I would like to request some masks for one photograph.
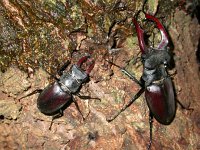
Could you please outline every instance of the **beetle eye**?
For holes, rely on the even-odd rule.
[[[144,69],[144,73],[145,72],[150,75],[155,73],[156,71],[155,67],[154,69],[148,68],[145,67]]]
[[[167,64],[167,60],[166,59],[163,63],[165,68],[167,68],[168,62]]]

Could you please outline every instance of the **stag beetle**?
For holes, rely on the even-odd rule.
[[[127,104],[122,107],[120,111],[110,118],[107,118],[108,123],[113,120],[122,112],[128,107],[138,98],[139,98],[142,93],[145,92],[145,97],[150,111],[149,115],[150,133],[150,141],[149,139],[148,149],[150,149],[152,141],[152,129],[153,117],[160,123],[166,125],[170,124],[173,120],[176,112],[176,104],[172,82],[172,81],[167,71],[170,61],[171,57],[168,50],[167,46],[169,42],[167,34],[163,26],[157,18],[148,14],[144,13],[145,14],[145,18],[156,23],[157,28],[160,30],[161,36],[161,41],[157,47],[147,47],[144,41],[144,32],[141,28],[137,21],[138,14],[133,18],[133,22],[136,29],[137,34],[140,48],[142,55],[141,57],[143,66],[143,73],[139,81],[131,74],[126,70],[115,64],[111,62],[112,64],[121,69],[121,71],[138,84],[139,84],[141,88],[138,92]]]
[[[25,97],[29,96],[35,93],[39,92],[40,94],[37,100],[37,106],[38,108],[43,114],[53,116],[52,120],[53,119],[59,114],[60,116],[58,117],[62,116],[63,112],[62,112],[64,108],[63,107],[68,103],[73,101],[77,107],[83,118],[84,118],[82,114],[79,109],[77,104],[73,97],[73,94],[76,94],[80,88],[82,84],[86,82],[92,69],[93,69],[94,65],[95,64],[93,60],[90,60],[90,64],[86,70],[85,72],[81,67],[82,63],[88,60],[89,56],[83,56],[77,63],[77,64],[72,65],[71,69],[68,72],[64,72],[65,68],[66,69],[70,62],[68,61],[64,64],[58,72],[61,78],[53,77],[57,80],[53,83],[48,85],[46,88],[34,91]],[[79,95],[78,95],[78,96],[82,97]]]

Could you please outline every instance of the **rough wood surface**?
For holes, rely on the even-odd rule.
[[[139,86],[121,73],[119,69],[109,64],[106,60],[110,60],[121,66],[126,66],[129,71],[134,72],[135,77],[140,78],[142,71],[142,67],[140,61],[134,65],[132,60],[127,66],[127,61],[137,56],[139,50],[136,34],[131,22],[131,18],[138,10],[142,8],[142,1],[92,1],[88,0],[82,1],[42,1],[38,0],[33,2],[21,0],[7,1],[9,0],[2,0],[0,3],[0,32],[0,63],[1,67],[0,82],[0,149],[68,149],[73,150],[77,149],[82,150],[102,149],[107,150],[121,150],[146,149],[149,139],[148,107],[142,95],[138,100],[110,124],[105,119],[117,111],[139,90]],[[166,126],[160,124],[154,121],[153,132],[153,140],[152,149],[156,150],[161,149],[165,150],[172,149],[180,150],[185,149],[200,149],[200,119],[199,115],[200,111],[200,94],[199,89],[200,85],[199,64],[197,63],[196,52],[200,36],[200,26],[196,18],[192,18],[183,11],[179,9],[175,9],[175,2],[167,1],[157,1],[149,6],[144,8],[153,13],[157,12],[166,27],[172,40],[175,66],[172,70],[174,74],[172,75],[177,98],[184,106],[193,108],[193,111],[182,109],[177,103],[177,110],[175,119],[170,125]],[[49,128],[51,121],[51,116],[46,116],[39,112],[36,105],[38,94],[33,95],[20,100],[18,99],[37,89],[41,89],[48,85],[52,80],[42,67],[54,74],[67,58],[74,64],[84,53],[90,53],[95,60],[95,66],[91,73],[90,81],[82,87],[80,94],[100,98],[102,101],[94,100],[82,100],[76,97],[81,111],[86,118],[84,121],[73,103],[65,109],[63,117],[54,120],[51,130]]]

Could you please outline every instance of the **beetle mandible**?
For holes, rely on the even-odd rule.
[[[176,102],[175,100],[173,86],[171,78],[168,74],[167,70],[170,62],[171,57],[167,47],[169,42],[167,33],[162,25],[158,19],[144,12],[146,19],[155,22],[157,27],[161,34],[161,41],[157,47],[147,47],[144,41],[144,32],[141,28],[137,21],[137,16],[140,12],[133,18],[133,22],[135,26],[138,38],[139,45],[142,55],[141,57],[143,66],[143,73],[139,81],[131,74],[126,70],[115,64],[111,62],[110,63],[117,67],[119,67],[123,73],[138,84],[139,84],[141,88],[136,95],[113,116],[107,119],[108,122],[112,121],[122,112],[128,107],[137,99],[140,97],[143,92],[145,92],[145,97],[147,104],[149,108],[149,114],[150,134],[150,138],[148,146],[148,149],[150,149],[152,141],[152,129],[153,117],[160,123],[166,125],[170,124],[173,120],[175,116],[176,110]]]

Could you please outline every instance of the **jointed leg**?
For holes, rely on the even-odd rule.
[[[126,62],[127,66],[128,65],[130,64],[135,65],[138,61],[141,62],[141,57],[139,56],[141,52],[140,50],[136,55],[137,56],[132,56],[132,58],[127,61]]]
[[[72,98],[74,103],[75,103],[75,105],[77,109],[81,115],[83,119],[84,121],[85,119],[85,118],[82,113],[78,105],[78,104],[74,98]]]
[[[140,81],[136,79],[133,75],[123,68],[121,68],[121,71],[126,75],[132,80],[142,87],[142,85]]]
[[[64,70],[67,68],[70,63],[69,59],[68,61],[63,64],[63,66],[61,66],[61,67],[58,71],[58,75],[61,76],[62,75]],[[57,75],[54,75],[49,72],[45,69],[44,69],[42,66],[43,70],[45,70],[45,72],[46,72],[57,81],[59,81],[59,79],[55,76]]]
[[[132,80],[142,87],[142,84],[139,82],[141,81],[139,81],[130,73],[125,69],[121,67],[116,64],[113,63],[113,62],[107,61],[118,68],[126,75]]]
[[[92,99],[101,101],[101,99],[97,98],[92,98],[94,97],[80,95],[78,92],[76,95],[77,96],[81,99],[85,100],[86,99]]]
[[[62,67],[61,65],[61,67],[58,71],[58,75],[61,76],[62,75],[64,70],[67,68],[70,63],[70,61],[68,59],[67,62],[64,63]]]
[[[150,150],[152,142],[152,135],[153,121],[153,116],[151,112],[149,112],[149,118],[150,132],[150,136],[149,143],[147,149]]]
[[[24,98],[28,97],[37,93],[40,93],[44,90],[42,89],[37,89],[33,91],[27,95],[24,96],[18,99],[19,101]]]
[[[101,101],[101,99],[97,98],[92,98],[94,97],[80,95],[78,92],[76,95],[77,96],[81,99],[86,100],[91,100],[92,99]],[[84,121],[85,118],[87,118],[87,117],[90,113],[90,108],[89,111],[85,117],[83,117],[83,116],[80,110],[76,101],[74,100],[76,106]],[[88,109],[89,107],[89,102],[88,104]]]
[[[176,98],[177,103],[181,106],[182,109],[190,110],[193,111],[195,109],[191,108],[190,107],[190,103],[189,106],[185,106],[177,99]]]
[[[115,115],[110,118],[107,118],[107,121],[110,122],[112,121],[120,114],[125,110],[127,109],[125,108],[128,108],[135,100],[139,98],[142,93],[144,92],[144,88],[141,88],[135,96],[134,94],[134,96],[127,104],[122,107],[120,111],[115,114]]]
[[[64,110],[60,109],[60,112],[57,114],[53,116],[52,115],[52,120],[50,125],[49,128],[50,131],[54,120],[63,116],[63,111]]]

